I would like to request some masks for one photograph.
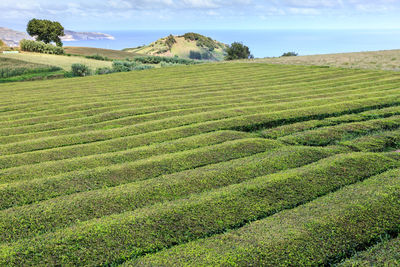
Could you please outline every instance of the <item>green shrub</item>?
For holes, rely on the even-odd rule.
[[[110,59],[108,57],[99,55],[100,54],[97,54],[93,55],[85,56],[86,58],[105,61],[110,61]]]
[[[172,48],[173,44],[177,43],[176,42],[175,38],[171,33],[167,38],[165,42],[165,43],[168,47],[170,49]]]
[[[77,63],[71,65],[71,72],[74,77],[82,77],[91,75],[91,71],[89,67],[83,64]]]
[[[248,59],[251,58],[253,58],[253,57],[250,52],[249,48],[241,43],[237,42],[235,42],[231,44],[226,50],[227,55],[225,56],[225,60]]]
[[[283,53],[281,57],[285,57],[298,56],[298,53],[292,52],[286,52],[284,53]]]
[[[56,46],[49,44],[44,44],[46,43],[36,41],[24,39],[20,41],[20,47],[22,51],[35,52],[39,53],[54,54],[61,55],[59,54],[64,54],[64,49],[61,47]]]
[[[140,56],[142,57],[137,57],[133,58],[133,61],[139,62],[145,64],[158,64],[162,62],[171,63],[181,64],[188,65],[196,64],[196,62],[195,61],[190,59],[186,59],[175,57],[170,57],[150,56]]]

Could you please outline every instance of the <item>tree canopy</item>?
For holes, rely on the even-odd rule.
[[[45,43],[55,42],[57,46],[62,46],[62,42],[61,41],[60,36],[64,36],[64,29],[62,25],[58,22],[54,21],[46,20],[35,19],[31,19],[28,24],[27,27],[27,31],[30,36],[35,37],[37,41],[42,41]]]
[[[248,47],[239,42],[234,42],[226,49],[227,54],[225,58],[226,60],[245,59],[251,58],[254,56],[252,56]]]

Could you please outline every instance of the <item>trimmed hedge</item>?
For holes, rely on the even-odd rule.
[[[400,116],[393,116],[388,118],[371,120],[363,122],[348,123],[342,124],[335,126],[325,127],[313,130],[310,130],[299,133],[278,138],[278,140],[288,144],[296,144],[316,146],[322,146],[335,144],[339,141],[347,139],[353,139],[359,136],[384,130],[392,130],[396,129],[400,127]]]
[[[201,134],[189,137],[162,143],[114,152],[97,154],[84,157],[77,157],[70,159],[42,162],[38,164],[28,164],[12,168],[5,168],[0,170],[0,184],[10,182],[25,180],[30,180],[52,176],[73,171],[109,166],[114,164],[118,164],[135,161],[154,156],[204,147],[234,140],[255,137],[248,133],[229,131],[218,131],[205,134]]]
[[[25,265],[45,264],[66,265],[99,265],[119,263],[129,258],[141,255],[198,238],[208,236],[273,214],[283,209],[293,207],[335,190],[342,186],[356,182],[400,165],[399,162],[379,154],[349,154],[330,158],[303,168],[256,179],[248,182],[193,196],[187,199],[161,204],[134,212],[119,214],[90,221],[53,233],[43,235],[36,238],[0,247],[0,264],[13,264],[17,263]],[[384,208],[378,212],[377,216],[383,213],[391,224],[400,222],[400,196],[392,193],[385,198],[382,194],[381,200],[398,200],[389,208]],[[399,218],[387,217],[387,210],[393,211]],[[260,233],[252,238],[264,237],[265,233]],[[340,210],[340,206],[350,206],[353,202],[338,205]],[[176,256],[170,263],[184,258]],[[335,214],[334,205],[328,214]],[[305,218],[296,218],[300,224]],[[396,179],[395,183],[400,187],[400,180]],[[308,213],[308,217],[312,217],[316,213]],[[314,238],[318,233],[307,236]],[[355,200],[359,195],[352,196]],[[372,205],[376,204],[372,198]],[[327,221],[328,224],[336,221]]]
[[[250,180],[259,176],[305,165],[342,151],[336,149],[303,147],[285,147],[275,150],[225,162],[210,165],[190,170],[162,176],[144,181],[108,188],[60,197],[37,203],[0,211],[0,242],[8,242],[61,228],[79,221],[83,221],[108,215],[133,210],[159,202],[168,201],[181,198],[194,193],[199,193],[213,189]]]
[[[162,175],[181,171],[215,163],[243,157],[262,152],[282,146],[279,142],[265,139],[250,138],[240,140],[230,141],[220,144],[186,151],[157,156],[137,161],[96,168],[87,170],[72,172],[53,177],[44,178],[5,184],[0,186],[0,210],[14,206],[22,205],[59,196],[65,195],[124,184],[152,178]]]
[[[49,44],[46,44],[43,42],[36,41],[24,39],[20,41],[20,47],[22,51],[35,52],[39,53],[54,54],[60,55],[65,53],[63,48]]]
[[[240,266],[277,266],[281,265],[292,266],[309,266],[330,265],[336,263],[355,252],[369,246],[386,234],[398,233],[400,229],[400,178],[400,169],[389,171],[360,183],[346,187],[338,191],[291,210],[284,211],[262,220],[252,223],[237,230],[179,246],[127,263],[126,266],[161,266],[206,265],[221,266],[233,265]]]
[[[365,251],[360,252],[355,255],[351,258],[346,260],[338,265],[338,267],[351,267],[374,266],[400,266],[400,237],[392,239],[383,241],[369,248]]]
[[[338,143],[338,145],[346,146],[346,147],[350,148],[355,151],[366,151],[377,152],[391,150],[400,149],[400,130],[395,130],[393,131],[388,131],[370,135],[364,136],[348,141],[343,141]]]

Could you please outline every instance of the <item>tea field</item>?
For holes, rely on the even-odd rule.
[[[386,244],[397,243],[400,230],[400,87],[400,73],[395,72],[257,63],[222,63],[175,67],[79,78],[0,84],[0,266],[245,266],[292,266],[341,264],[347,266],[372,264],[378,262],[399,263],[400,250]]]

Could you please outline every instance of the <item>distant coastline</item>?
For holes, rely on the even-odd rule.
[[[69,30],[64,30],[65,36],[61,36],[61,40],[65,42],[72,41],[78,41],[99,40],[115,40],[114,36],[105,33],[95,32],[77,32]],[[23,39],[28,39],[32,40],[33,38],[26,33],[3,27],[0,27],[0,39],[4,41],[7,45],[13,47],[18,46],[20,41]]]

